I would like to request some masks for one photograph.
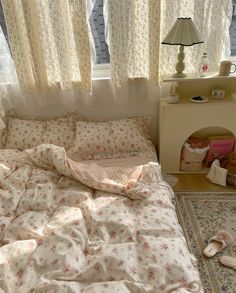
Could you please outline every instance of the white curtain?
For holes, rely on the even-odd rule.
[[[3,7],[10,41],[12,53],[20,86],[23,92],[33,96],[36,93],[42,93],[46,96],[53,95],[57,98],[57,94],[64,92],[66,98],[78,91],[87,92],[91,91],[91,70],[90,39],[86,7],[86,0],[2,0]]]
[[[230,47],[229,38],[229,29],[232,13],[232,0],[173,0],[169,1],[163,0],[105,0],[105,15],[111,64],[111,74],[113,86],[117,89],[121,88],[131,80],[136,78],[148,80],[157,85],[161,82],[161,75],[174,73],[175,69],[175,64],[177,60],[178,46],[173,46],[161,45],[161,42],[164,38],[178,17],[191,17],[204,41],[204,44],[186,48],[185,53],[186,72],[197,72],[200,60],[203,52],[208,52],[211,72],[218,70],[219,63],[224,50]]]

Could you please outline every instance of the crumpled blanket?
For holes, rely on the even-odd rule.
[[[33,292],[68,292],[105,293],[109,292],[156,293],[171,293],[201,292],[201,284],[194,258],[189,252],[171,200],[173,194],[171,188],[162,180],[159,163],[153,163],[132,167],[100,167],[95,164],[75,163],[68,158],[64,149],[53,145],[42,145],[22,152],[15,150],[0,150],[0,157],[0,260],[0,292],[20,293]]]

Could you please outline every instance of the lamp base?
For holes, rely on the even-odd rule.
[[[176,73],[171,76],[174,78],[183,78],[187,77],[187,74],[183,73]]]
[[[182,45],[180,45],[179,50],[178,56],[178,60],[175,67],[176,71],[176,73],[171,77],[178,78],[183,78],[187,76],[183,71],[184,71],[185,67],[184,60],[185,56],[184,51],[184,46]]]

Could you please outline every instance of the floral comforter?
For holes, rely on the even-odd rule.
[[[0,150],[0,157],[0,276],[0,292],[49,292],[124,293],[128,292],[137,293],[163,293],[168,292],[185,293],[189,292],[196,293],[201,291],[199,276],[195,268],[195,259],[189,253],[171,201],[172,190],[162,179],[159,163],[149,163],[145,165],[129,167],[100,167],[96,164],[76,163],[68,159],[63,148],[50,145],[41,145],[35,148],[21,152],[16,150]]]

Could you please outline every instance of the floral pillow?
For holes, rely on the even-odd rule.
[[[42,136],[44,131],[46,127],[46,122],[42,121],[31,120],[27,120],[16,118],[14,118],[10,117],[7,122],[6,137],[5,148],[14,149],[19,149],[21,150],[34,147],[42,143]]]
[[[113,158],[135,156],[144,156],[152,158],[156,158],[156,151],[150,139],[149,133],[151,118],[147,117],[138,117],[136,118],[131,118],[119,120],[103,122],[89,122],[81,121],[76,123],[76,132],[74,146],[69,150],[68,155],[75,161],[95,159]]]
[[[75,126],[77,120],[82,120],[83,118],[80,114],[76,112],[68,113],[66,116],[52,120],[45,120],[41,117],[35,118],[31,116],[18,116],[13,112],[8,112],[6,122],[7,126],[3,133],[2,140],[2,146],[5,148],[19,149],[22,150],[28,148],[34,147],[40,144],[45,143],[53,144],[64,147],[67,150],[72,147],[75,136]]]
[[[112,157],[115,152],[115,145],[111,135],[112,130],[110,124],[107,122],[94,122],[76,121],[76,128],[74,146],[69,150],[68,154],[73,160],[78,161],[82,160],[99,159]]]
[[[75,136],[75,121],[72,120],[74,119],[67,117],[69,118],[61,118],[46,122],[46,128],[43,134],[42,139],[42,143],[48,143],[63,147],[67,150],[72,146]]]
[[[137,155],[144,152],[153,152],[153,145],[150,139],[149,131],[150,127],[151,117],[138,117],[136,118],[131,118],[114,121],[110,121],[112,132],[112,136],[116,147],[116,151],[122,157],[126,156],[127,154],[132,155]]]

